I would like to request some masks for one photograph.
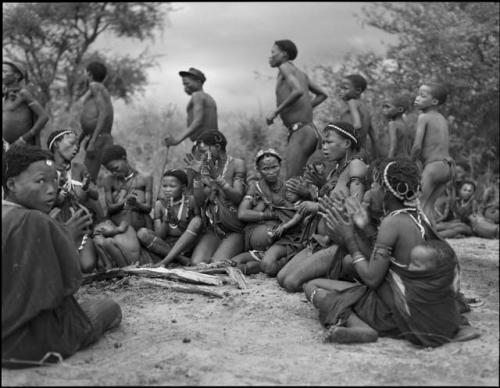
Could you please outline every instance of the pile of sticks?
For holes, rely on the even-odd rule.
[[[195,293],[212,297],[223,298],[222,294],[212,290],[205,286],[221,286],[227,283],[231,283],[235,285],[240,289],[246,289],[248,286],[245,277],[239,269],[230,265],[229,262],[221,262],[196,266],[168,269],[161,267],[155,268],[139,267],[135,265],[119,268],[113,268],[105,271],[84,276],[82,284],[88,284],[94,281],[106,280],[116,278],[121,278],[133,275],[139,277],[141,283],[148,285],[166,288],[175,291],[180,292]],[[190,285],[183,285],[179,283],[187,283]]]

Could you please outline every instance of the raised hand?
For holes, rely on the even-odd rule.
[[[303,199],[311,199],[311,194],[307,183],[304,179],[296,178],[292,178],[286,181],[286,189],[297,195]]]
[[[369,216],[367,211],[356,197],[351,196],[345,199],[345,206],[348,215],[350,215],[355,225],[360,229],[364,229],[369,223]]]
[[[88,231],[92,224],[92,216],[88,213],[82,209],[77,210],[65,224],[74,239],[75,240],[79,239],[82,235]]]
[[[191,153],[187,153],[184,159],[184,163],[185,163],[187,169],[193,170],[196,173],[201,173],[201,170],[203,165],[203,161],[198,159]]]
[[[310,183],[313,184],[319,188],[321,188],[326,182],[326,174],[324,170],[325,169],[319,169],[312,165],[307,165],[303,174],[304,179]]]
[[[332,239],[337,239],[340,237],[344,242],[354,237],[354,225],[352,220],[350,216],[338,210],[334,205],[328,208],[324,207],[319,212],[325,220],[325,221],[329,235]]]

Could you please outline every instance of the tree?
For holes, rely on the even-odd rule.
[[[371,4],[364,8],[360,18],[363,23],[397,36],[399,41],[387,49],[386,58],[368,52],[348,57],[345,64],[337,69],[323,69],[323,79],[333,82],[349,71],[360,71],[368,80],[367,97],[377,120],[379,120],[380,105],[385,94],[397,92],[414,96],[421,82],[434,81],[445,82],[449,89],[449,96],[442,113],[450,120],[451,153],[455,157],[472,161],[478,174],[489,164],[497,167],[499,147],[498,107],[499,103],[499,4],[479,2],[461,3],[442,2],[438,3],[428,2],[411,3],[385,2]],[[394,68],[385,65],[388,58],[398,66]],[[414,120],[414,111],[409,117],[410,122]]]
[[[108,65],[109,73],[106,85],[114,97],[128,100],[133,93],[141,91],[146,83],[145,71],[154,64],[154,56],[147,56],[147,50],[136,58],[128,56],[116,57],[108,57],[100,53],[90,51],[94,42],[104,33],[111,33],[118,37],[133,38],[141,41],[154,38],[154,32],[163,28],[165,17],[170,8],[169,3],[115,2],[84,2],[68,3],[30,3],[4,4],[3,31],[3,56],[26,64],[31,81],[39,88],[39,98],[48,111],[64,109],[68,113],[81,92],[80,83],[84,65],[93,59],[101,59]]]

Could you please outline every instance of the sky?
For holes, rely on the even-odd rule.
[[[141,42],[104,35],[96,43],[95,48],[110,53],[137,55],[147,47],[150,54],[163,54],[157,61],[160,65],[148,70],[148,85],[143,96],[135,99],[136,104],[150,104],[157,107],[166,106],[170,103],[177,105],[182,112],[190,98],[184,92],[178,72],[193,67],[203,71],[207,79],[203,87],[216,101],[220,116],[229,113],[240,113],[252,115],[261,109],[266,113],[272,110],[275,105],[275,83],[277,70],[269,67],[268,60],[273,42],[280,39],[290,39],[298,46],[298,56],[294,62],[300,69],[311,69],[316,65],[334,65],[340,62],[347,52],[373,50],[379,53],[385,52],[385,43],[394,43],[394,37],[368,26],[362,27],[357,14],[361,17],[361,8],[369,3],[337,2],[198,2],[178,3],[171,3],[175,11],[169,13],[165,21],[167,27],[156,38],[154,42],[146,41]],[[116,103],[117,111],[129,109],[121,103]]]

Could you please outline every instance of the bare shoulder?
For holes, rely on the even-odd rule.
[[[367,174],[368,167],[362,160],[358,159],[354,159],[349,163],[348,168],[348,172],[350,177],[363,177]]]
[[[111,174],[106,174],[103,178],[103,184],[104,188],[112,188],[115,181],[115,177]]]
[[[237,172],[242,172],[242,171],[246,172],[246,167],[245,163],[242,159],[234,157],[233,156],[232,164],[233,162],[234,170]]]
[[[98,82],[90,82],[89,85],[89,90],[92,95],[97,96],[101,96],[109,99],[110,97],[109,92],[105,86],[102,83]]]

